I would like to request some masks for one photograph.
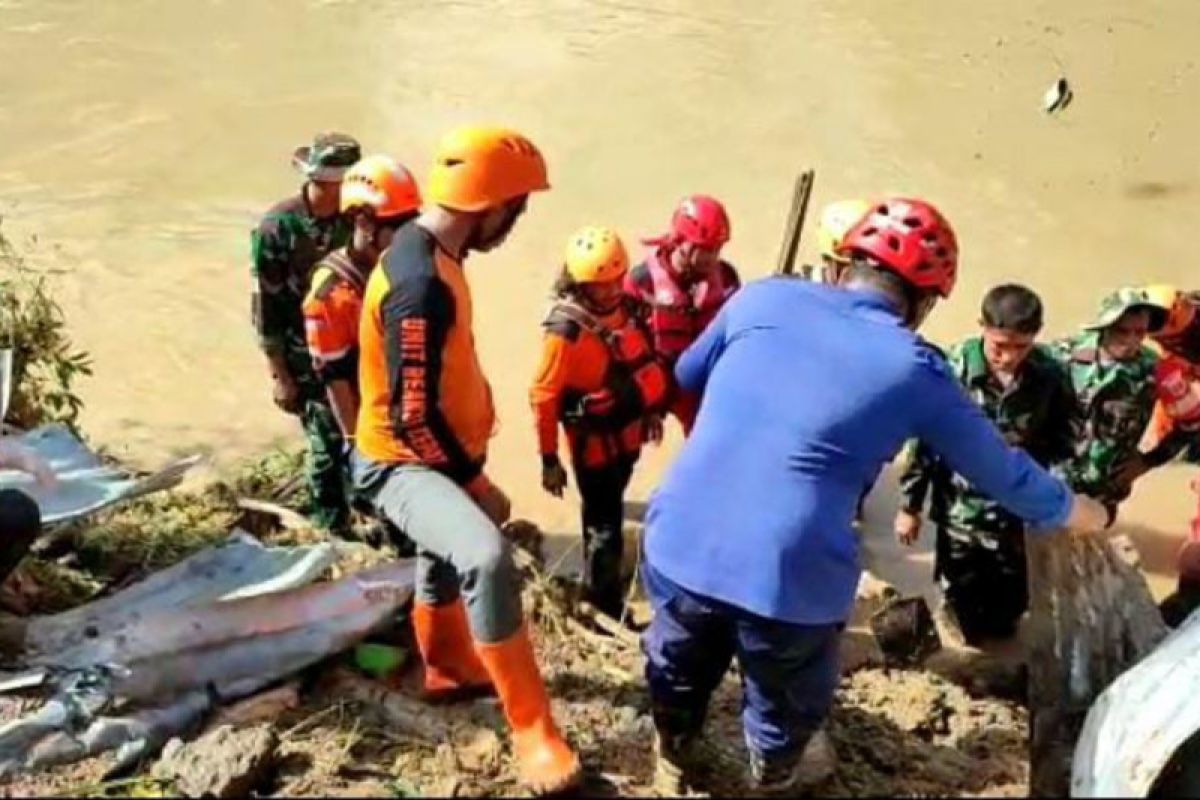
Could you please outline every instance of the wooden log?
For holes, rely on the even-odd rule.
[[[240,727],[267,722],[272,722],[286,711],[300,707],[299,683],[294,681],[279,687],[255,695],[219,710],[206,728],[210,730],[225,725]]]
[[[1144,657],[1167,633],[1144,578],[1105,540],[1059,533],[1051,536],[1033,535],[1027,537],[1031,618],[1030,622],[1029,699],[1031,718],[1030,765],[1030,791],[1032,796],[1068,796],[1073,753],[1083,722],[1094,700],[1118,675]]]
[[[339,666],[331,671],[321,682],[321,688],[329,697],[359,703],[367,713],[376,715],[380,721],[393,729],[433,744],[451,741],[452,729],[450,725],[431,712],[428,705]]]
[[[638,635],[585,601],[580,601],[578,608],[579,614],[621,643],[636,650],[640,645],[640,639]]]
[[[815,172],[811,169],[798,174],[794,187],[792,202],[785,224],[784,236],[775,273],[779,275],[793,275],[795,268],[795,261],[815,178]]]
[[[276,503],[245,497],[239,497],[236,502],[238,507],[244,511],[260,514],[275,518],[281,527],[287,530],[305,530],[311,528],[311,523],[301,514]]]

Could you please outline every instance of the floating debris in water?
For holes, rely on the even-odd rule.
[[[1043,99],[1043,105],[1046,113],[1051,114],[1064,110],[1070,104],[1074,97],[1072,88],[1065,77],[1060,77],[1046,92]]]

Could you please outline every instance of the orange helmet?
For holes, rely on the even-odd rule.
[[[428,193],[430,201],[446,208],[459,211],[477,212],[497,207],[518,197],[549,188],[545,161],[536,146],[521,134],[505,128],[478,126],[464,126],[450,132],[439,143],[428,182]]]
[[[572,279],[579,283],[605,283],[622,279],[628,270],[629,261],[626,249],[618,234],[611,228],[596,226],[589,226],[576,231],[568,241],[565,254],[565,267]]]
[[[415,213],[421,208],[421,197],[417,183],[406,169],[396,161],[386,156],[374,155],[362,159],[347,171],[342,181],[340,207],[343,213],[360,208],[370,209],[378,219],[389,219]]]

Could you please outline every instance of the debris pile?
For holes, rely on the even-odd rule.
[[[130,583],[130,574],[98,600],[57,615],[31,619],[21,630],[27,670],[9,675],[19,690],[0,699],[0,754],[7,765],[9,791],[22,794],[241,795],[248,791],[286,796],[519,795],[501,712],[493,700],[432,708],[417,700],[418,660],[368,676],[355,658],[355,645],[364,640],[413,652],[401,608],[406,592],[378,590],[405,583],[407,566],[360,544],[317,542],[313,534],[271,520],[273,501],[296,508],[298,496],[277,493],[278,485],[261,479],[253,492],[272,503],[238,504],[238,492],[174,493],[100,518],[97,525],[110,525],[115,514],[131,521],[150,507],[204,505],[206,519],[247,525],[272,547],[243,532]],[[848,633],[846,653],[856,667],[846,678],[828,732],[839,760],[833,776],[816,789],[820,794],[1024,795],[1026,716],[1015,703],[974,697],[930,671],[885,669],[877,649],[852,647],[865,633]],[[586,761],[589,794],[652,796],[652,727],[636,634],[580,602],[574,583],[545,573],[537,528],[517,523],[508,528],[525,578],[525,597],[558,718]],[[732,673],[717,693],[709,723],[712,757],[696,788],[707,794],[746,793],[738,679]],[[201,628],[174,630],[183,616]]]

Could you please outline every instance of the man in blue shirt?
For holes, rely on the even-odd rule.
[[[857,540],[851,527],[861,490],[910,437],[920,438],[956,472],[1039,530],[1103,528],[1107,515],[1097,502],[1077,496],[1020,450],[1013,449],[959,387],[941,356],[914,333],[939,298],[950,295],[957,272],[957,244],[951,227],[934,207],[919,200],[892,199],[879,203],[847,234],[841,250],[851,261],[835,288],[779,278],[752,283],[733,299],[677,364],[676,376],[683,389],[704,393],[696,428],[649,505],[644,580],[656,614],[644,641],[657,735],[660,785],[681,778],[712,693],[736,654],[744,676],[744,725],[753,783],[763,791],[794,789],[803,748],[829,712],[838,680],[838,638],[853,605],[860,572]]]

